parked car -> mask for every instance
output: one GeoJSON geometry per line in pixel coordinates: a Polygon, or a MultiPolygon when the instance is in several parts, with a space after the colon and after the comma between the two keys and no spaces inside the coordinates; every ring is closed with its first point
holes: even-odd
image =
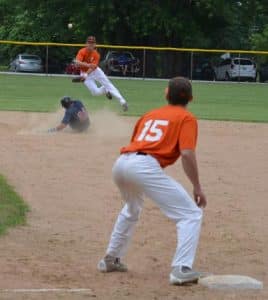
{"type": "Polygon", "coordinates": [[[109,75],[113,73],[118,74],[123,74],[124,76],[130,73],[133,75],[140,71],[140,63],[139,59],[134,57],[134,56],[131,52],[119,51],[108,51],[104,59],[101,63],[100,65],[104,72],[109,75]]]}
{"type": "Polygon", "coordinates": [[[36,55],[26,54],[18,54],[14,60],[10,62],[10,71],[19,72],[43,72],[44,69],[41,58],[40,57],[36,55]]]}
{"type": "Polygon", "coordinates": [[[214,68],[215,72],[215,79],[218,80],[243,80],[256,81],[256,65],[251,59],[247,58],[227,58],[223,60],[222,60],[218,66],[214,68]]]}
{"type": "Polygon", "coordinates": [[[80,68],[74,61],[74,59],[71,63],[67,64],[65,68],[65,72],[66,74],[79,75],[80,73],[80,68]]]}
{"type": "Polygon", "coordinates": [[[261,65],[258,72],[259,72],[259,80],[260,82],[264,82],[268,81],[268,64],[264,65],[261,65]]]}

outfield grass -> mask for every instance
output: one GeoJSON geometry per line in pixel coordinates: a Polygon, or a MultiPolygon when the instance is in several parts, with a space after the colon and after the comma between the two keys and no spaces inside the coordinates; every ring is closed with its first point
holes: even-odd
{"type": "MultiPolygon", "coordinates": [[[[92,97],[84,85],[79,83],[75,84],[71,82],[70,78],[58,77],[18,76],[0,74],[1,87],[0,100],[0,110],[12,110],[25,111],[48,112],[53,111],[59,108],[59,99],[64,95],[69,95],[75,98],[82,99],[86,104],[89,110],[95,110],[104,107],[108,107],[113,110],[120,112],[120,108],[116,101],[109,102],[105,97],[92,97]]],[[[268,122],[268,85],[237,83],[193,83],[194,101],[190,106],[190,110],[194,112],[200,119],[268,122]]],[[[163,91],[168,81],[130,80],[120,80],[112,80],[128,101],[130,105],[130,109],[127,115],[133,115],[138,116],[149,110],[162,105],[165,103],[163,91]]]]}
{"type": "Polygon", "coordinates": [[[21,224],[25,224],[26,214],[28,210],[28,206],[24,202],[22,198],[16,193],[10,185],[8,185],[4,177],[0,175],[0,235],[7,231],[7,227],[15,226],[21,224]]]}

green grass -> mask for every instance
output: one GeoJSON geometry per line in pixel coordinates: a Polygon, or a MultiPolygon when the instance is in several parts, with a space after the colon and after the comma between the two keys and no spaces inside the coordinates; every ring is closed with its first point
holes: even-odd
{"type": "Polygon", "coordinates": [[[24,202],[22,198],[16,193],[10,185],[8,185],[4,177],[0,175],[0,235],[6,232],[7,228],[21,224],[25,224],[26,214],[28,210],[28,206],[24,202]]]}
{"type": "MultiPolygon", "coordinates": [[[[34,111],[39,112],[48,112],[53,111],[59,108],[59,99],[64,95],[69,95],[84,101],[90,111],[105,107],[120,112],[120,108],[116,101],[109,102],[105,97],[92,97],[84,85],[71,83],[70,78],[56,77],[21,76],[7,75],[1,74],[0,77],[1,86],[0,99],[0,110],[34,111]]],[[[194,112],[200,119],[245,121],[264,122],[268,122],[268,85],[229,83],[193,83],[194,100],[189,109],[194,112]]],[[[138,116],[149,110],[164,104],[164,89],[167,85],[167,81],[131,80],[112,80],[131,105],[128,114],[138,116]]]]}
{"type": "Polygon", "coordinates": [[[8,71],[9,67],[9,66],[0,65],[0,71],[8,71]]]}

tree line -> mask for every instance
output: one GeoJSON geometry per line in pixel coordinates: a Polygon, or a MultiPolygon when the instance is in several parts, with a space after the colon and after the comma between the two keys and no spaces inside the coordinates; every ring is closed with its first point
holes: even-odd
{"type": "MultiPolygon", "coordinates": [[[[89,34],[95,35],[99,43],[106,44],[163,46],[226,49],[249,49],[268,50],[268,0],[243,0],[239,1],[231,0],[126,0],[36,0],[0,0],[0,39],[4,40],[75,43],[83,43],[89,34]],[[72,30],[68,28],[68,22],[73,24],[72,30]]],[[[0,59],[9,58],[21,49],[10,45],[1,45],[0,52],[0,59]]],[[[56,49],[55,54],[60,57],[66,54],[63,49],[56,49]]]]}

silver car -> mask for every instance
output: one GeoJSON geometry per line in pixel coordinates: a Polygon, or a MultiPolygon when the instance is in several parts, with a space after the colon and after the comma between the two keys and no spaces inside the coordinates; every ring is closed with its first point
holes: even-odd
{"type": "Polygon", "coordinates": [[[36,55],[24,54],[18,54],[16,58],[10,63],[10,71],[19,72],[43,72],[44,68],[42,64],[42,61],[40,57],[36,55]]]}

